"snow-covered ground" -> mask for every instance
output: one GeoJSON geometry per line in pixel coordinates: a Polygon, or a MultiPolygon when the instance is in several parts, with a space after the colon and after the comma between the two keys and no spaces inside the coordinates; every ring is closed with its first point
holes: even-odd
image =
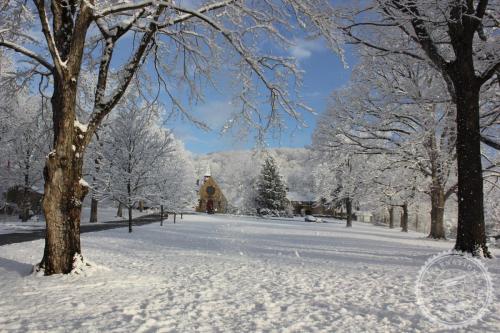
{"type": "MultiPolygon", "coordinates": [[[[45,221],[35,216],[27,222],[23,222],[17,218],[17,216],[2,215],[0,218],[0,234],[17,233],[30,232],[34,230],[45,229],[45,221]]],[[[117,217],[116,215],[117,209],[113,207],[99,207],[98,212],[98,223],[123,221],[128,219],[127,211],[123,210],[123,217],[117,217]]],[[[85,224],[89,223],[90,213],[90,207],[84,207],[82,210],[81,221],[85,224]]],[[[134,209],[133,214],[134,218],[149,214],[153,212],[147,210],[140,212],[134,209]]]]}
{"type": "MultiPolygon", "coordinates": [[[[421,266],[432,255],[452,247],[452,241],[428,241],[423,234],[402,232],[365,224],[355,224],[352,229],[346,229],[342,223],[315,224],[296,221],[263,220],[241,217],[187,215],[175,225],[170,221],[161,228],[158,223],[135,228],[131,235],[123,228],[81,235],[84,257],[96,264],[83,275],[40,277],[30,275],[31,265],[41,258],[43,241],[0,246],[0,331],[37,331],[66,332],[71,331],[166,332],[443,332],[421,314],[416,304],[414,291],[417,274],[421,266]]],[[[500,302],[494,302],[486,316],[474,326],[467,328],[467,332],[500,332],[500,302]]],[[[498,259],[486,261],[495,286],[500,282],[500,263],[498,259]]],[[[494,288],[498,300],[500,289],[494,288]]]]}

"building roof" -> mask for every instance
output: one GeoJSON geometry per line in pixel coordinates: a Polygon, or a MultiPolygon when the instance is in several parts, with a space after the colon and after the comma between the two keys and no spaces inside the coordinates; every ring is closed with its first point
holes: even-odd
{"type": "Polygon", "coordinates": [[[287,197],[289,201],[294,202],[314,202],[315,200],[315,196],[311,193],[301,193],[293,191],[287,193],[287,197]]]}

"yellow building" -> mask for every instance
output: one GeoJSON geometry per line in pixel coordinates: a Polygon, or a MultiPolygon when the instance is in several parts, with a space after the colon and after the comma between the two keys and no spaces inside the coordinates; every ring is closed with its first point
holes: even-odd
{"type": "Polygon", "coordinates": [[[227,209],[227,201],[225,197],[220,188],[216,182],[211,176],[210,168],[207,168],[207,171],[204,176],[202,183],[199,188],[198,195],[199,193],[199,200],[198,205],[196,209],[197,212],[205,212],[210,214],[219,213],[226,213],[227,209]]]}

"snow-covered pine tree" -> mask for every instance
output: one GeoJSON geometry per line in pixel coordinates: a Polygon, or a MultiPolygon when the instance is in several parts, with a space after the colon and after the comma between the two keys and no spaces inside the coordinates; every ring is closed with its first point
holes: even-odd
{"type": "Polygon", "coordinates": [[[279,215],[285,210],[286,196],[286,190],[278,170],[278,167],[274,159],[269,155],[262,166],[262,170],[257,183],[257,193],[256,202],[258,209],[258,213],[261,215],[266,215],[270,214],[275,215],[279,215]]]}

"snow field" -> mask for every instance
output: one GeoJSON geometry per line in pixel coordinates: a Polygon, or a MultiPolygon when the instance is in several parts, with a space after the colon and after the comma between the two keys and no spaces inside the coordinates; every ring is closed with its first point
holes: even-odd
{"type": "MultiPolygon", "coordinates": [[[[338,223],[317,224],[294,221],[263,220],[241,217],[186,215],[175,225],[169,223],[160,228],[159,223],[135,228],[131,235],[123,228],[82,235],[83,257],[96,264],[82,275],[38,277],[29,274],[32,265],[42,257],[43,241],[0,246],[0,331],[95,332],[99,331],[126,332],[444,332],[420,314],[416,304],[414,290],[416,277],[421,265],[432,255],[452,247],[452,241],[439,242],[426,240],[423,234],[408,233],[357,223],[351,230],[338,223]]],[[[495,301],[489,313],[478,323],[463,332],[498,332],[500,328],[500,305],[495,301]]],[[[494,285],[499,282],[500,264],[498,259],[487,261],[494,285]]],[[[497,300],[500,292],[495,288],[497,300]]]]}

